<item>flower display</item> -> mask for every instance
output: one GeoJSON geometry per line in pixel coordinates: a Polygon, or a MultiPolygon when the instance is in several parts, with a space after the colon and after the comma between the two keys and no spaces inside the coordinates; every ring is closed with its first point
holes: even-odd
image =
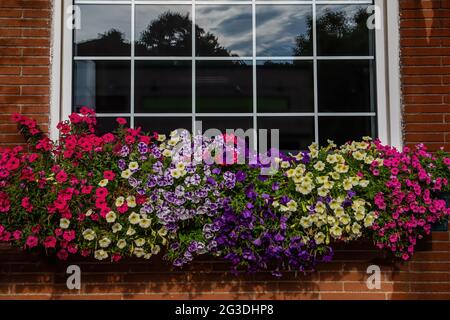
{"type": "Polygon", "coordinates": [[[399,150],[368,138],[338,146],[331,141],[325,146],[312,145],[297,154],[284,154],[274,150],[261,154],[238,147],[243,143],[237,136],[225,135],[209,138],[192,136],[187,132],[174,131],[168,135],[143,132],[141,128],[127,128],[125,119],[117,118],[118,130],[100,135],[96,130],[96,113],[85,107],[56,126],[60,132],[59,141],[51,141],[39,128],[36,121],[17,114],[12,117],[29,143],[27,152],[22,146],[0,150],[0,241],[33,251],[44,251],[65,261],[70,255],[92,256],[96,259],[116,262],[125,257],[149,259],[160,254],[175,267],[182,267],[201,255],[211,255],[229,262],[233,273],[268,271],[279,277],[286,270],[311,271],[319,263],[331,262],[335,243],[346,243],[363,238],[372,240],[376,247],[387,250],[401,260],[411,259],[419,240],[431,231],[432,224],[445,220],[450,213],[445,201],[439,198],[439,192],[449,191],[450,157],[443,150],[431,155],[423,145],[399,150]],[[268,164],[268,156],[274,160],[268,164]]]}

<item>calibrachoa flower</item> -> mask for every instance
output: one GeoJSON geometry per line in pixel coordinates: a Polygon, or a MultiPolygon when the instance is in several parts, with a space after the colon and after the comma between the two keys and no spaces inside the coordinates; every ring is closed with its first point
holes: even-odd
{"type": "Polygon", "coordinates": [[[149,259],[161,253],[176,267],[182,267],[200,255],[211,255],[230,261],[233,272],[268,270],[278,277],[285,270],[312,271],[318,263],[332,260],[334,244],[370,238],[378,248],[387,249],[400,259],[407,260],[413,255],[417,241],[430,232],[432,224],[445,220],[450,211],[438,194],[449,189],[450,156],[442,150],[432,155],[421,145],[400,151],[367,138],[338,147],[331,142],[322,148],[315,144],[297,154],[278,154],[270,165],[263,164],[277,150],[271,150],[266,154],[257,154],[237,147],[242,141],[234,135],[219,136],[214,139],[192,138],[184,132],[144,134],[141,129],[126,128],[126,119],[118,118],[118,131],[102,134],[97,134],[95,113],[84,106],[79,113],[72,114],[67,121],[59,123],[60,139],[54,143],[39,130],[36,121],[20,115],[12,116],[29,142],[29,154],[20,147],[0,150],[0,240],[30,250],[44,250],[64,261],[74,254],[117,262],[128,256],[149,259]]]}

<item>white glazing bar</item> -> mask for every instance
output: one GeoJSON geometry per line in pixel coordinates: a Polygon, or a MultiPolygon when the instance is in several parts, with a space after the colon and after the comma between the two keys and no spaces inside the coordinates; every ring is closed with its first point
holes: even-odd
{"type": "Polygon", "coordinates": [[[313,70],[314,92],[314,132],[315,142],[319,144],[319,129],[318,106],[318,73],[317,50],[317,28],[316,19],[317,15],[316,6],[315,0],[312,5],[313,7],[312,23],[313,31],[313,40],[312,38],[313,46],[313,70]]]}
{"type": "Polygon", "coordinates": [[[258,135],[257,131],[258,127],[257,120],[258,115],[257,114],[257,81],[256,48],[256,4],[254,0],[252,2],[252,51],[253,55],[252,60],[252,82],[253,88],[252,86],[253,92],[253,113],[252,117],[253,123],[254,135],[253,139],[255,143],[255,149],[254,151],[258,150],[258,135]]]}
{"type": "Polygon", "coordinates": [[[192,49],[192,79],[191,77],[192,87],[192,134],[196,136],[196,128],[195,124],[196,120],[196,4],[194,0],[192,2],[192,31],[191,29],[192,43],[191,45],[192,49]]]}
{"type": "MultiPolygon", "coordinates": [[[[253,60],[254,58],[257,60],[312,60],[315,58],[312,56],[273,56],[239,57],[195,57],[196,60],[203,61],[230,61],[253,60]]],[[[193,56],[135,56],[134,60],[180,60],[191,61],[193,56]]],[[[373,56],[316,56],[317,60],[373,60],[376,58],[373,56]]],[[[133,58],[130,56],[78,56],[73,58],[76,60],[130,60],[133,58]]]]}
{"type": "Polygon", "coordinates": [[[130,127],[134,129],[135,121],[134,113],[135,109],[135,58],[134,60],[135,54],[135,18],[136,14],[135,12],[136,8],[135,4],[133,0],[131,6],[131,73],[130,96],[130,111],[131,115],[130,120],[130,127]]]}

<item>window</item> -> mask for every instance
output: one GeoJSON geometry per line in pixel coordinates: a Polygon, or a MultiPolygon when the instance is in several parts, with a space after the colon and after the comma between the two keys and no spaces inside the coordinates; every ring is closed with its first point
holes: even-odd
{"type": "Polygon", "coordinates": [[[64,44],[68,53],[67,39],[70,39],[70,97],[65,99],[63,114],[86,105],[97,110],[103,130],[112,129],[117,115],[127,118],[132,126],[162,132],[182,127],[191,130],[200,119],[204,128],[280,129],[280,147],[285,150],[303,149],[313,141],[325,144],[328,138],[340,143],[366,135],[375,136],[384,135],[387,126],[384,91],[384,58],[379,63],[379,46],[385,48],[377,30],[367,29],[368,9],[375,1],[349,0],[345,1],[327,0],[292,1],[273,0],[182,1],[172,0],[161,1],[115,0],[75,1],[80,11],[81,28],[65,36],[64,44]]]}

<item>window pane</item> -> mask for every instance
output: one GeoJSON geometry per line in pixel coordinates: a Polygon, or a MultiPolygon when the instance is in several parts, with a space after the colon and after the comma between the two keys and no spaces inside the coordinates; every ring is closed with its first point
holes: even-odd
{"type": "MultiPolygon", "coordinates": [[[[202,125],[201,132],[204,133],[208,129],[219,129],[222,133],[226,133],[227,129],[232,130],[242,129],[245,131],[249,129],[253,128],[253,119],[250,117],[197,117],[195,121],[201,121],[202,125]]],[[[199,133],[200,129],[197,125],[196,132],[199,133]]]]}
{"type": "Polygon", "coordinates": [[[341,145],[348,141],[354,140],[359,141],[364,136],[370,136],[374,138],[377,136],[376,117],[361,117],[357,116],[347,117],[327,117],[323,116],[319,118],[319,140],[321,145],[327,145],[327,139],[333,140],[336,144],[341,145]]]}
{"type": "Polygon", "coordinates": [[[161,134],[168,134],[172,131],[178,129],[185,129],[191,132],[192,128],[192,121],[191,117],[137,117],[135,120],[135,127],[141,127],[146,132],[151,132],[149,133],[157,132],[161,134]]]}
{"type": "MultiPolygon", "coordinates": [[[[314,117],[258,117],[258,129],[279,129],[279,144],[280,150],[287,151],[293,151],[304,150],[315,140],[314,135],[314,117]]],[[[269,138],[267,143],[270,143],[269,138]]],[[[270,130],[268,134],[270,137],[270,130]]]]}
{"type": "Polygon", "coordinates": [[[192,110],[192,63],[189,61],[135,61],[135,108],[136,112],[144,113],[155,112],[164,112],[181,113],[186,112],[190,113],[192,110]]]}
{"type": "Polygon", "coordinates": [[[81,107],[86,106],[92,108],[98,113],[120,113],[129,112],[130,108],[130,85],[131,81],[130,68],[130,61],[97,61],[89,60],[87,61],[74,61],[74,82],[73,103],[74,111],[81,107]]]}
{"type": "Polygon", "coordinates": [[[294,61],[268,60],[266,61],[260,61],[257,66],[257,88],[258,98],[257,102],[258,108],[258,112],[314,112],[314,106],[313,61],[294,61]]]}
{"type": "MultiPolygon", "coordinates": [[[[118,124],[116,120],[117,117],[98,117],[97,120],[96,133],[100,134],[104,134],[115,130],[118,128],[118,124]]],[[[130,118],[128,117],[121,117],[127,120],[127,124],[126,126],[128,127],[130,123],[130,118]]]]}
{"type": "Polygon", "coordinates": [[[238,112],[243,113],[248,112],[252,112],[253,107],[252,90],[252,66],[250,61],[198,61],[196,75],[197,112],[205,113],[226,112],[238,112]]]}
{"type": "Polygon", "coordinates": [[[151,5],[136,5],[136,48],[136,55],[159,56],[192,56],[192,31],[191,6],[173,5],[169,6],[151,5]]]}
{"type": "Polygon", "coordinates": [[[249,5],[196,5],[196,51],[198,56],[252,56],[252,7],[249,5]]]}
{"type": "Polygon", "coordinates": [[[370,15],[366,12],[368,5],[350,5],[317,5],[317,45],[318,55],[323,55],[327,56],[336,55],[360,55],[365,56],[374,54],[374,30],[368,30],[367,23],[370,15]]]}
{"type": "Polygon", "coordinates": [[[374,91],[373,62],[364,60],[359,61],[351,60],[336,60],[332,61],[318,61],[318,99],[320,112],[370,112],[375,111],[374,91]]]}
{"type": "Polygon", "coordinates": [[[81,28],[74,30],[74,56],[129,56],[131,53],[130,47],[131,31],[131,5],[80,5],[81,28]]]}
{"type": "Polygon", "coordinates": [[[312,6],[308,5],[257,5],[256,10],[256,28],[257,56],[309,56],[313,54],[312,47],[312,6]]]}

